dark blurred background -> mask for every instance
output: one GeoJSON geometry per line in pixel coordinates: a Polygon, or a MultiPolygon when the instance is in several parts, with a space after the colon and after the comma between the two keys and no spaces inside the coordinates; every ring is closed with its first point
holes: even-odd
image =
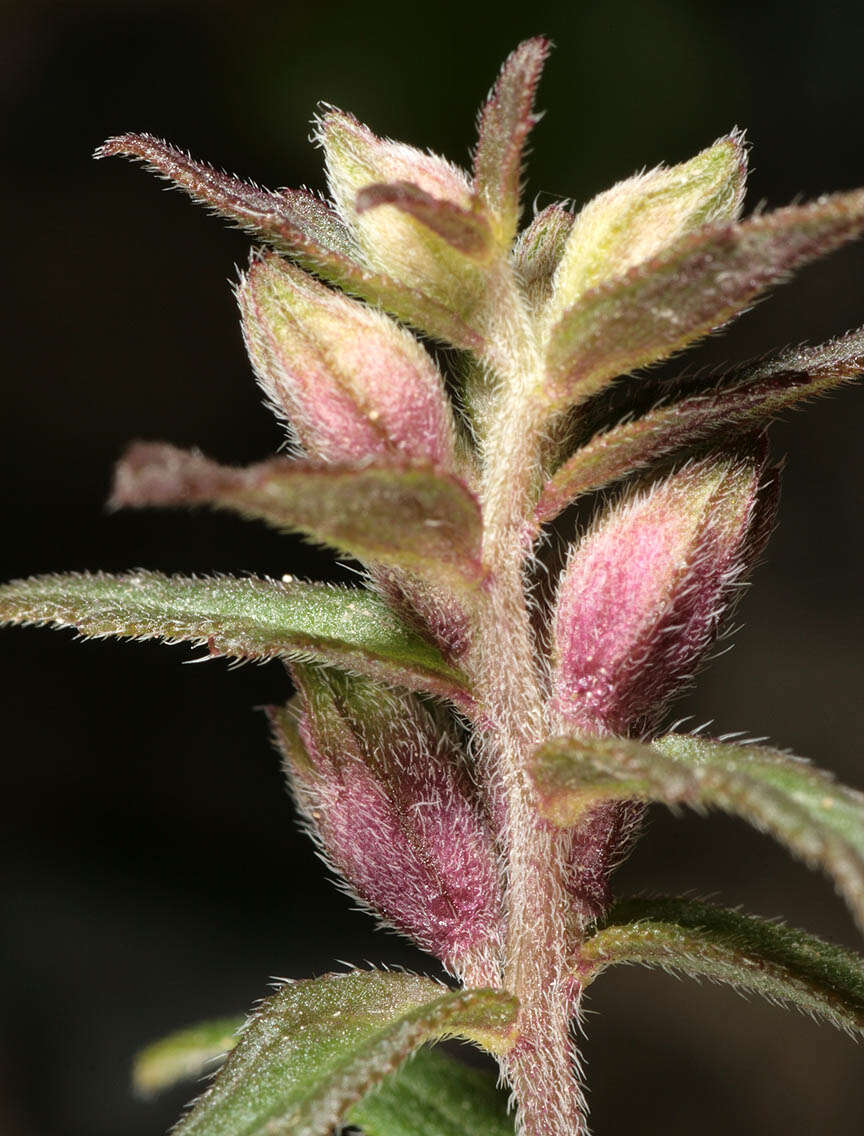
{"type": "MultiPolygon", "coordinates": [[[[864,14],[859,2],[732,8],[677,0],[535,1],[523,14],[495,3],[420,5],[198,0],[3,4],[0,48],[5,373],[0,457],[7,473],[1,578],[58,569],[159,569],[341,576],[326,555],[223,516],[104,513],[110,466],[130,437],[166,438],[238,464],[265,456],[280,444],[281,432],[261,404],[242,350],[230,285],[250,243],[127,164],[91,162],[92,148],[112,132],[147,129],[261,183],[321,186],[320,156],[306,141],[317,99],[350,108],[379,131],[466,161],[476,110],[506,52],[527,35],[544,30],[558,42],[539,101],[549,112],[535,134],[527,200],[583,199],[643,166],[681,160],[739,123],[755,145],[749,208],[864,184],[862,41],[864,14]]],[[[259,706],[284,698],[288,686],[280,667],[184,666],[186,650],[75,642],[67,635],[11,630],[0,637],[6,747],[0,790],[4,850],[0,876],[0,1131],[6,1136],[135,1136],[164,1132],[190,1090],[150,1104],[133,1100],[128,1087],[129,1057],[141,1044],[192,1021],[246,1009],[274,977],[324,973],[339,959],[434,967],[394,937],[378,933],[328,882],[292,816],[259,706]]],[[[775,452],[789,456],[780,529],[741,612],[744,628],[680,708],[716,730],[766,734],[863,787],[864,601],[860,592],[863,394],[853,388],[777,426],[775,452]]],[[[625,969],[607,976],[590,992],[585,1053],[597,1136],[661,1133],[859,1136],[864,1125],[862,1052],[840,1034],[722,989],[625,969]]],[[[797,923],[853,947],[857,936],[831,886],[731,819],[674,818],[656,813],[618,888],[690,892],[797,923]]],[[[688,356],[693,366],[745,359],[774,347],[827,337],[864,322],[864,244],[810,268],[729,331],[688,356]]]]}

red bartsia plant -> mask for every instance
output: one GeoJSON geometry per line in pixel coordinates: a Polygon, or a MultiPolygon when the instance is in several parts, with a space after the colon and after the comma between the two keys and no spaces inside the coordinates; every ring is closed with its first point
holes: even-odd
{"type": "Polygon", "coordinates": [[[854,1033],[864,1031],[864,971],[859,958],[793,929],[687,899],[614,899],[610,882],[649,802],[721,808],[747,819],[829,874],[864,928],[864,796],[776,748],[661,732],[668,704],[703,660],[764,546],[775,515],[778,475],[767,454],[765,427],[778,412],[854,378],[864,369],[864,330],[709,380],[693,378],[653,408],[622,417],[606,390],[616,378],[665,358],[742,312],[772,284],[864,231],[864,189],[740,219],[747,163],[742,136],[733,131],[684,164],[638,174],[574,212],[554,203],[518,231],[521,164],[547,41],[537,37],[511,54],[480,115],[473,174],[407,145],[379,138],[348,114],[327,107],[316,123],[332,201],[303,190],[268,191],[218,172],[147,134],[114,137],[97,154],[133,156],[263,242],[237,289],[248,353],[271,406],[286,423],[291,453],[239,470],[164,444],[136,443],[117,466],[113,506],[212,505],[324,542],[365,566],[364,586],[340,588],[293,580],[84,575],[36,577],[0,588],[0,618],[74,628],[83,633],[194,642],[227,659],[286,659],[298,693],[270,717],[303,823],[341,884],[378,918],[442,960],[452,985],[402,973],[360,971],[286,984],[239,1026],[221,1021],[173,1036],[141,1055],[138,1084],[153,1089],[233,1051],[176,1131],[184,1136],[323,1135],[345,1122],[376,1136],[503,1134],[514,1127],[493,1086],[425,1044],[455,1034],[497,1056],[521,1133],[547,1136],[588,1131],[573,1029],[586,987],[610,964],[636,961],[721,980],[818,1015],[854,1033]],[[593,522],[572,545],[554,586],[538,586],[536,548],[546,526],[571,503],[599,490],[593,522]],[[415,332],[459,350],[452,403],[435,359],[415,332]]]}

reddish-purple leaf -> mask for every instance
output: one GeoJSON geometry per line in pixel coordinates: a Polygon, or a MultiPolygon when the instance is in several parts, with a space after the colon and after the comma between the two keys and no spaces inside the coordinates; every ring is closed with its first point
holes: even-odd
{"type": "Polygon", "coordinates": [[[520,208],[520,184],[523,153],[527,136],[540,117],[533,109],[535,93],[551,45],[548,39],[538,36],[521,43],[506,60],[479,118],[478,140],[474,161],[474,189],[488,206],[493,216],[498,238],[508,245],[515,234],[520,208]]]}
{"type": "Polygon", "coordinates": [[[466,760],[441,714],[432,714],[417,697],[405,697],[363,680],[349,679],[314,668],[294,666],[293,673],[303,695],[304,714],[297,723],[290,710],[272,710],[272,723],[298,803],[327,860],[366,905],[458,973],[472,965],[472,981],[478,981],[477,966],[493,968],[500,937],[500,898],[494,845],[472,791],[466,760]]]}
{"type": "Polygon", "coordinates": [[[273,191],[219,170],[172,145],[149,134],[127,133],[106,141],[95,153],[95,157],[123,156],[141,160],[149,171],[168,180],[189,194],[192,200],[282,250],[322,259],[323,265],[331,254],[349,259],[357,255],[351,236],[338,216],[328,204],[308,191],[285,189],[273,191]]]}
{"type": "Polygon", "coordinates": [[[205,504],[230,509],[288,531],[298,531],[357,558],[402,567],[436,583],[471,590],[482,584],[485,575],[481,562],[482,520],[477,500],[459,479],[428,464],[399,463],[355,466],[306,463],[278,457],[244,469],[221,466],[196,451],[184,451],[163,443],[136,443],[118,465],[110,505],[114,508],[205,504]]]}
{"type": "Polygon", "coordinates": [[[735,224],[706,227],[687,236],[657,256],[592,289],[562,315],[550,332],[546,397],[551,412],[560,411],[589,397],[614,377],[665,358],[739,313],[764,291],[810,261],[857,237],[864,228],[864,190],[829,196],[804,206],[791,206],[735,224]]]}
{"type": "Polygon", "coordinates": [[[687,680],[717,633],[722,618],[767,538],[774,502],[774,492],[758,494],[765,468],[763,454],[744,457],[715,457],[687,465],[666,479],[629,495],[606,511],[576,548],[561,578],[554,620],[555,646],[554,700],[562,722],[590,733],[627,733],[651,727],[681,683],[687,680]]]}
{"type": "Polygon", "coordinates": [[[163,141],[146,134],[125,134],[109,140],[95,152],[97,157],[122,155],[142,160],[151,171],[167,178],[193,198],[292,257],[330,282],[386,310],[423,331],[461,348],[477,350],[482,344],[480,335],[444,304],[425,293],[372,269],[346,226],[332,207],[307,190],[268,190],[219,171],[163,141]]]}
{"type": "Polygon", "coordinates": [[[864,372],[864,328],[822,345],[792,349],[751,368],[723,386],[656,409],[631,422],[627,422],[593,438],[560,467],[545,485],[534,514],[538,525],[550,521],[580,495],[597,490],[680,449],[716,437],[726,441],[777,414],[812,397],[827,392],[864,372]]]}
{"type": "Polygon", "coordinates": [[[466,208],[454,202],[437,198],[411,182],[398,180],[397,182],[372,184],[361,189],[356,195],[355,208],[358,215],[383,206],[392,206],[417,220],[459,252],[467,256],[483,261],[491,255],[493,250],[491,230],[485,216],[476,208],[466,208]]]}

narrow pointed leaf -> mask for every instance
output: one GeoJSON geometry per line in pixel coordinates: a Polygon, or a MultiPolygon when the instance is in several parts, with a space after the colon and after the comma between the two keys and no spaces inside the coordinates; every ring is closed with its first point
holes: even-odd
{"type": "Polygon", "coordinates": [[[534,514],[538,524],[549,522],[580,495],[598,490],[680,449],[717,436],[727,440],[808,399],[827,392],[860,375],[864,369],[864,328],[822,345],[791,350],[761,364],[718,390],[702,393],[659,408],[595,437],[563,464],[545,485],[534,514]]]}
{"type": "Polygon", "coordinates": [[[152,1044],[137,1054],[133,1064],[133,1087],[140,1095],[150,1095],[166,1089],[183,1080],[195,1078],[213,1069],[236,1044],[238,1032],[245,1022],[244,1016],[205,1022],[174,1033],[152,1044]]]}
{"type": "Polygon", "coordinates": [[[497,1088],[494,1077],[472,1068],[436,1049],[422,1049],[395,1073],[385,1078],[377,1088],[346,1114],[347,1123],[362,1129],[365,1136],[514,1136],[514,1121],[507,1113],[507,1096],[497,1088]]]}
{"type": "Polygon", "coordinates": [[[197,505],[206,504],[238,511],[245,516],[260,519],[284,531],[299,531],[360,559],[402,567],[435,582],[452,582],[471,591],[482,581],[481,548],[482,521],[477,500],[458,478],[426,464],[321,465],[276,458],[242,470],[221,466],[195,451],[183,451],[166,444],[136,443],[117,467],[111,506],[197,505]]]}
{"type": "Polygon", "coordinates": [[[695,736],[669,734],[649,745],[622,738],[558,738],[544,744],[537,753],[533,774],[541,812],[556,824],[574,825],[587,807],[600,800],[634,799],[698,808],[718,808],[742,818],[771,835],[808,864],[824,869],[846,900],[860,927],[864,930],[864,794],[837,783],[830,775],[789,754],[761,745],[738,745],[695,736]]]}
{"type": "Polygon", "coordinates": [[[326,1136],[351,1107],[426,1042],[449,1036],[465,1037],[495,1052],[505,1052],[512,1043],[516,1006],[514,998],[500,991],[450,991],[429,979],[406,974],[371,971],[327,976],[318,979],[288,983],[264,1002],[243,1031],[237,1045],[209,1089],[173,1131],[181,1136],[326,1136]]]}
{"type": "Polygon", "coordinates": [[[445,662],[439,651],[401,623],[384,603],[369,591],[293,581],[280,583],[264,579],[190,578],[140,571],[121,576],[81,574],[41,576],[0,585],[0,623],[74,628],[89,637],[117,636],[141,640],[152,639],[207,646],[212,654],[243,660],[294,658],[317,660],[388,682],[464,701],[467,696],[464,677],[445,662]]]}
{"type": "Polygon", "coordinates": [[[289,252],[298,252],[327,259],[329,253],[348,258],[357,256],[350,235],[338,216],[325,202],[308,191],[284,189],[273,191],[219,170],[172,145],[149,134],[128,133],[110,139],[97,149],[95,157],[123,156],[142,161],[148,171],[166,179],[187,193],[193,200],[270,244],[289,252]]]}
{"type": "Polygon", "coordinates": [[[474,163],[474,189],[485,201],[495,217],[497,234],[503,243],[509,244],[515,234],[520,204],[520,184],[523,153],[527,136],[540,117],[533,110],[535,92],[551,46],[545,37],[535,37],[520,44],[506,60],[496,83],[480,115],[478,139],[474,163]]]}
{"type": "Polygon", "coordinates": [[[369,185],[360,190],[357,195],[355,207],[358,214],[389,204],[419,221],[461,254],[484,261],[493,251],[492,236],[489,224],[482,212],[476,208],[468,209],[454,202],[437,198],[411,182],[399,181],[369,185]]]}
{"type": "Polygon", "coordinates": [[[674,898],[635,898],[616,904],[605,921],[581,947],[580,969],[589,982],[607,967],[620,963],[639,963],[727,984],[823,1019],[851,1034],[864,1034],[864,958],[799,930],[701,902],[674,898]]]}
{"type": "Polygon", "coordinates": [[[584,400],[616,376],[664,358],[738,314],[766,290],[808,262],[835,249],[859,235],[864,227],[864,189],[823,198],[805,206],[791,206],[735,224],[707,227],[689,235],[655,257],[592,289],[564,313],[551,331],[548,355],[548,378],[544,393],[553,413],[584,400]]]}
{"type": "Polygon", "coordinates": [[[430,295],[390,278],[387,274],[372,270],[339,215],[325,202],[307,190],[268,190],[217,170],[165,142],[147,134],[126,134],[110,139],[96,151],[96,158],[120,155],[142,160],[148,169],[174,183],[196,201],[243,228],[345,290],[378,305],[421,330],[461,348],[478,349],[482,338],[450,309],[430,295]]]}
{"type": "Polygon", "coordinates": [[[522,291],[536,311],[541,308],[551,296],[552,282],[574,222],[574,215],[561,204],[552,204],[540,212],[520,235],[513,251],[513,262],[522,291]]]}
{"type": "MultiPolygon", "coordinates": [[[[495,1078],[437,1049],[422,1048],[348,1111],[344,1119],[349,1125],[361,1127],[366,1136],[513,1136],[514,1122],[508,1115],[506,1095],[497,1088],[495,1078]]],[[[238,1035],[246,1019],[242,1017],[205,1023],[180,1031],[149,1046],[135,1057],[132,1082],[137,1093],[147,1096],[212,1071],[238,1043],[238,1035]]]]}

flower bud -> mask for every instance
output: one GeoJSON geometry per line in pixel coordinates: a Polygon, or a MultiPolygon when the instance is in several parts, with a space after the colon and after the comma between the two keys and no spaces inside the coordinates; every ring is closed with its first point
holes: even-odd
{"type": "Polygon", "coordinates": [[[268,254],[254,262],[237,290],[247,348],[260,381],[275,408],[289,419],[299,440],[309,454],[332,462],[357,461],[383,455],[427,459],[446,469],[454,465],[454,427],[451,408],[434,361],[416,339],[387,316],[326,287],[300,269],[277,256],[268,254]]]}
{"type": "Polygon", "coordinates": [[[336,110],[328,110],[319,121],[318,138],[325,152],[329,188],[339,211],[373,269],[383,272],[406,286],[427,293],[468,320],[482,297],[486,276],[483,262],[494,252],[492,237],[485,213],[475,197],[467,174],[444,159],[407,145],[378,138],[352,116],[336,110]]]}
{"type": "Polygon", "coordinates": [[[562,205],[553,203],[536,215],[529,226],[521,232],[514,246],[512,259],[522,292],[534,310],[540,310],[550,297],[554,278],[574,223],[574,215],[562,205]]]}
{"type": "Polygon", "coordinates": [[[575,218],[554,281],[554,315],[575,304],[588,290],[653,257],[687,233],[712,222],[735,220],[743,201],[746,172],[746,154],[741,133],[733,132],[690,160],[670,168],[661,167],[623,181],[591,200],[575,218]]]}
{"type": "Polygon", "coordinates": [[[491,838],[473,794],[463,757],[449,729],[417,697],[394,692],[372,683],[305,666],[293,667],[304,709],[297,723],[288,711],[275,711],[271,718],[296,800],[326,858],[354,894],[387,922],[442,960],[454,972],[488,957],[498,940],[500,911],[496,862],[491,838]]]}
{"type": "Polygon", "coordinates": [[[555,650],[554,698],[563,723],[588,732],[624,734],[651,728],[674,691],[687,679],[714,638],[742,580],[762,550],[770,528],[776,496],[771,490],[759,495],[765,457],[752,452],[745,456],[719,456],[688,464],[664,480],[632,493],[606,512],[576,548],[561,578],[554,620],[555,650]]]}

